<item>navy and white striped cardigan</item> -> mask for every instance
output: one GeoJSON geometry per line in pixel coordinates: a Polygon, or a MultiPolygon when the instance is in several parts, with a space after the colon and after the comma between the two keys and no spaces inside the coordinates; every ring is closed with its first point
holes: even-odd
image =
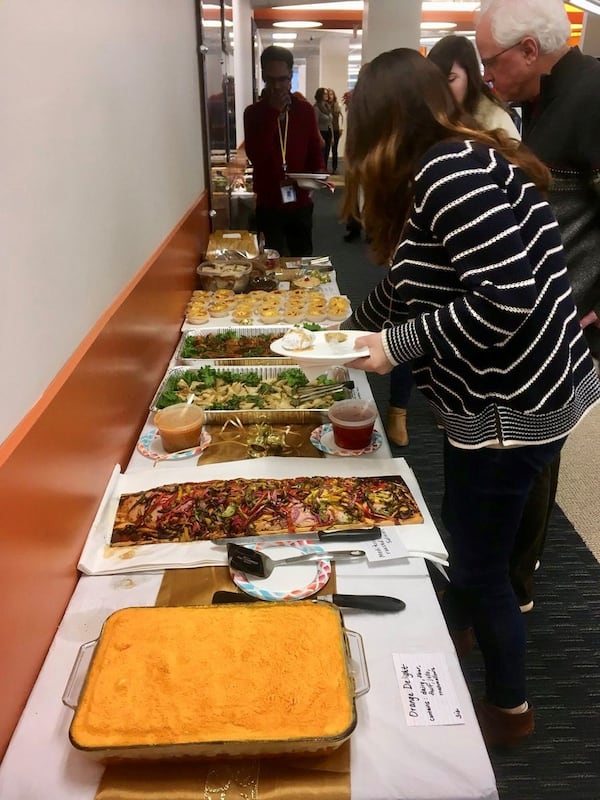
{"type": "Polygon", "coordinates": [[[387,277],[375,288],[345,326],[381,332],[385,352],[393,364],[411,360],[416,383],[427,398],[451,442],[460,447],[473,448],[497,444],[514,445],[547,442],[565,436],[600,397],[600,386],[578,320],[567,278],[559,229],[549,206],[525,175],[496,151],[476,142],[442,142],[426,152],[414,181],[415,199],[406,230],[387,277]]]}

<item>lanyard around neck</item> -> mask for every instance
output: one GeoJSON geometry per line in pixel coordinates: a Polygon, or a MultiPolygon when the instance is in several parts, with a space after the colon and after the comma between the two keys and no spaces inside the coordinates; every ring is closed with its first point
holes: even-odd
{"type": "Polygon", "coordinates": [[[286,155],[288,135],[289,115],[288,109],[285,110],[285,129],[282,134],[281,117],[278,118],[278,128],[279,140],[282,158],[282,165],[284,173],[287,171],[286,155]]]}

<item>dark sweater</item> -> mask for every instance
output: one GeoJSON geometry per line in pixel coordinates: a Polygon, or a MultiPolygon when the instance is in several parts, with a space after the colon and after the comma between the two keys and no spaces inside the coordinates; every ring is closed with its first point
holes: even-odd
{"type": "MultiPolygon", "coordinates": [[[[551,170],[554,179],[549,199],[559,224],[565,250],[569,278],[581,317],[593,309],[600,318],[600,61],[590,56],[585,56],[575,47],[559,60],[549,75],[542,76],[540,96],[534,103],[526,103],[523,107],[523,140],[551,170]]],[[[600,339],[600,330],[593,334],[600,339]]]]}
{"type": "MultiPolygon", "coordinates": [[[[286,207],[291,208],[312,205],[310,192],[296,186],[297,202],[284,205],[281,194],[281,183],[284,178],[282,155],[278,127],[279,112],[263,99],[258,102],[246,108],[244,114],[245,144],[246,153],[253,166],[253,187],[256,194],[258,207],[273,209],[286,207]]],[[[286,155],[287,173],[325,173],[321,139],[316,123],[312,105],[292,95],[289,117],[286,155]]],[[[285,121],[281,122],[282,136],[285,132],[285,121]]]]}
{"type": "Polygon", "coordinates": [[[539,444],[565,436],[600,397],[600,385],[580,328],[567,278],[559,230],[551,209],[528,179],[496,151],[472,142],[444,142],[427,151],[414,181],[415,199],[404,236],[388,275],[355,313],[351,323],[367,330],[381,330],[388,319],[400,324],[382,331],[383,346],[393,364],[412,360],[416,383],[426,396],[452,442],[463,447],[480,447],[492,444],[539,444]],[[401,317],[403,303],[408,307],[409,321],[401,317]]]}

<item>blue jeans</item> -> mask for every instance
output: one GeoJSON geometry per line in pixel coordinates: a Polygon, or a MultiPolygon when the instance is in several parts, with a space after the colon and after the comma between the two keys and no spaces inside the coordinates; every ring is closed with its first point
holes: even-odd
{"type": "Polygon", "coordinates": [[[410,366],[410,361],[394,366],[390,374],[390,405],[399,408],[406,408],[410,397],[413,384],[413,378],[410,366]]]}
{"type": "Polygon", "coordinates": [[[565,439],[546,444],[509,448],[460,449],[445,441],[444,454],[445,490],[441,517],[451,538],[450,585],[443,598],[442,605],[449,629],[462,630],[472,626],[483,656],[486,672],[486,699],[493,704],[505,708],[515,707],[526,701],[526,677],[525,673],[526,639],[525,623],[509,575],[509,562],[516,534],[530,490],[536,477],[543,468],[558,456],[565,439]]]}

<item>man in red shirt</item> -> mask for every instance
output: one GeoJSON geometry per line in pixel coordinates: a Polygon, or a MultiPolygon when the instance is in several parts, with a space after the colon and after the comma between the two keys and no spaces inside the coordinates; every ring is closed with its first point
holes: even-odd
{"type": "Polygon", "coordinates": [[[246,108],[244,113],[245,147],[247,155],[253,166],[253,185],[257,197],[256,208],[257,229],[264,234],[266,246],[277,250],[283,255],[305,256],[313,254],[312,227],[313,205],[310,193],[288,177],[288,173],[325,173],[322,146],[312,105],[291,92],[293,55],[288,49],[270,45],[261,54],[261,67],[265,89],[259,101],[246,108]]]}

